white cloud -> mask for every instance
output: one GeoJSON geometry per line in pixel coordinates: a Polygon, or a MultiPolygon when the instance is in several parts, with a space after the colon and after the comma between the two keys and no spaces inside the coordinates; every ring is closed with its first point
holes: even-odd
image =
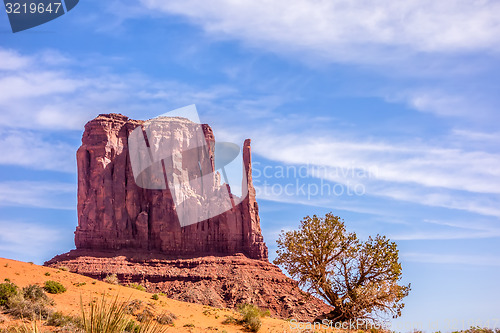
{"type": "Polygon", "coordinates": [[[0,256],[13,259],[28,261],[33,261],[41,264],[45,260],[55,253],[60,252],[60,243],[64,235],[60,228],[57,229],[48,227],[44,225],[36,223],[29,223],[14,221],[0,221],[0,256]]]}
{"type": "Polygon", "coordinates": [[[243,40],[249,44],[261,46],[277,51],[300,51],[313,52],[316,56],[332,60],[369,62],[373,61],[373,55],[378,53],[377,61],[392,61],[401,52],[419,52],[498,51],[500,44],[500,3],[493,1],[468,1],[452,0],[448,1],[414,0],[399,2],[390,1],[300,0],[293,1],[277,0],[271,2],[262,0],[245,0],[241,1],[221,0],[210,1],[194,0],[174,1],[140,0],[145,6],[155,12],[159,10],[167,13],[185,16],[201,26],[208,32],[215,35],[243,40]]]}
{"type": "Polygon", "coordinates": [[[75,172],[76,168],[75,163],[75,153],[77,148],[67,143],[51,140],[46,140],[40,133],[26,130],[22,131],[18,130],[9,130],[5,131],[0,129],[0,164],[22,166],[28,168],[42,170],[52,170],[66,172],[75,172]]]}
{"type": "Polygon", "coordinates": [[[496,256],[488,255],[478,255],[446,254],[430,253],[408,252],[407,253],[403,252],[404,253],[399,254],[403,261],[418,262],[422,263],[445,264],[473,265],[484,266],[500,266],[500,258],[496,256]]]}
{"type": "Polygon", "coordinates": [[[57,182],[33,181],[11,181],[7,182],[0,182],[0,206],[12,206],[33,207],[53,209],[74,210],[76,206],[76,184],[63,183],[57,182]]]}
{"type": "Polygon", "coordinates": [[[19,53],[13,50],[5,49],[0,49],[0,70],[13,71],[25,68],[28,66],[32,65],[32,58],[20,55],[19,53]]]}
{"type": "MultiPolygon", "coordinates": [[[[334,170],[373,170],[371,177],[381,181],[400,183],[410,183],[430,187],[437,187],[474,192],[500,194],[500,171],[496,166],[500,164],[500,155],[481,151],[466,151],[454,148],[441,147],[429,144],[412,142],[391,143],[382,141],[378,142],[371,142],[340,140],[334,135],[323,136],[310,133],[288,134],[259,132],[254,134],[254,151],[268,159],[290,164],[302,164],[328,167],[334,170]]],[[[341,173],[337,172],[331,176],[327,173],[326,178],[335,181],[342,181],[341,173]]]]}

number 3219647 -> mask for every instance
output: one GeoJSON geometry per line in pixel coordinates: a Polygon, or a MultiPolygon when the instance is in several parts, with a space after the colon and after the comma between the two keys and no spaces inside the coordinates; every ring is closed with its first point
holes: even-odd
{"type": "Polygon", "coordinates": [[[46,12],[51,13],[57,13],[61,10],[62,2],[51,2],[47,4],[41,3],[37,3],[33,2],[28,4],[23,2],[23,4],[14,2],[13,3],[5,2],[6,10],[7,14],[26,14],[30,13],[33,14],[37,13],[41,14],[46,12]]]}

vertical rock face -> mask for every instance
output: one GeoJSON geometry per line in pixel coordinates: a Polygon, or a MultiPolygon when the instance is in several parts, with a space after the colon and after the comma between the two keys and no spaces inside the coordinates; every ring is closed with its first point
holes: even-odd
{"type": "MultiPolygon", "coordinates": [[[[137,186],[132,170],[128,145],[129,134],[144,122],[116,114],[104,114],[87,123],[82,139],[82,144],[77,153],[78,173],[78,226],[75,233],[75,242],[77,249],[103,250],[136,250],[161,253],[174,256],[203,256],[212,254],[229,255],[241,253],[252,259],[267,260],[267,249],[261,234],[259,215],[251,174],[251,157],[250,140],[245,140],[243,148],[243,162],[247,180],[243,187],[249,189],[246,197],[228,211],[195,224],[181,227],[176,213],[174,201],[169,190],[157,190],[145,189],[137,186]]],[[[197,125],[183,118],[163,118],[162,123],[168,134],[175,137],[180,146],[197,139],[192,127],[197,125]]],[[[203,134],[208,146],[216,140],[209,125],[202,125],[203,134]]],[[[213,171],[213,150],[209,149],[209,162],[213,171]]],[[[161,133],[156,137],[148,138],[150,145],[156,140],[161,140],[161,133]]],[[[196,192],[187,200],[196,200],[196,192]]]]}

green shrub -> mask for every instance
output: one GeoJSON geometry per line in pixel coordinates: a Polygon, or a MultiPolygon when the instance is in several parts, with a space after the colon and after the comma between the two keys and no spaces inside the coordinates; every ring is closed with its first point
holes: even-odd
{"type": "Polygon", "coordinates": [[[244,326],[248,330],[253,332],[257,332],[262,326],[261,317],[267,316],[270,314],[268,310],[260,310],[257,306],[250,304],[239,304],[238,309],[242,318],[240,321],[231,316],[226,315],[226,319],[223,322],[223,324],[240,324],[244,326]]]}
{"type": "Polygon", "coordinates": [[[50,276],[51,274],[49,272],[45,272],[45,276],[50,276]]]}
{"type": "Polygon", "coordinates": [[[253,332],[257,332],[261,327],[262,323],[260,317],[270,316],[269,310],[262,310],[258,307],[254,305],[250,304],[242,304],[238,306],[238,309],[243,318],[242,319],[242,323],[244,327],[253,332]]]}
{"type": "Polygon", "coordinates": [[[56,294],[63,293],[67,290],[66,289],[61,283],[55,281],[49,280],[50,281],[46,281],[44,287],[45,291],[46,291],[51,294],[56,294]]]}
{"type": "Polygon", "coordinates": [[[139,284],[135,283],[132,283],[127,286],[138,290],[143,291],[145,292],[146,290],[147,289],[143,286],[139,284]]]}
{"type": "Polygon", "coordinates": [[[9,282],[5,282],[0,284],[0,306],[7,306],[9,299],[17,294],[18,287],[14,284],[9,282]]]}
{"type": "Polygon", "coordinates": [[[152,297],[153,300],[158,300],[159,298],[158,294],[153,294],[152,297]]]}

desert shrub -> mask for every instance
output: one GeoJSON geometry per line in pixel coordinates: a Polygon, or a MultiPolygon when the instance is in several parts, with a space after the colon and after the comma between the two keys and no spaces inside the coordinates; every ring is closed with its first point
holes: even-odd
{"type": "Polygon", "coordinates": [[[46,281],[44,287],[45,291],[46,291],[51,294],[56,294],[63,293],[67,290],[66,289],[61,283],[55,281],[49,280],[50,281],[46,281]]]}
{"type": "Polygon", "coordinates": [[[226,315],[226,319],[224,319],[223,324],[240,324],[244,326],[248,330],[253,332],[257,332],[262,326],[261,317],[267,316],[270,314],[268,310],[262,310],[256,306],[251,304],[241,304],[237,307],[241,316],[241,319],[237,319],[232,316],[226,315]]]}
{"type": "Polygon", "coordinates": [[[36,321],[29,326],[28,327],[25,323],[21,326],[11,326],[8,328],[4,330],[0,330],[0,333],[40,333],[44,332],[38,327],[38,325],[36,321]]]}
{"type": "Polygon", "coordinates": [[[127,303],[126,303],[124,311],[128,314],[133,315],[139,311],[142,307],[142,301],[137,299],[130,301],[127,303]]]}
{"type": "Polygon", "coordinates": [[[106,275],[106,276],[103,281],[107,283],[117,285],[119,284],[119,280],[116,274],[112,273],[114,274],[110,274],[106,275]]]}
{"type": "Polygon", "coordinates": [[[81,301],[82,317],[82,326],[85,333],[120,333],[124,332],[141,333],[164,333],[166,330],[153,320],[151,318],[138,324],[126,318],[127,317],[126,308],[129,303],[120,303],[117,296],[110,302],[106,301],[105,297],[103,296],[100,302],[94,301],[91,302],[88,310],[87,311],[83,305],[83,301],[81,301]]]}
{"type": "Polygon", "coordinates": [[[129,320],[125,328],[124,332],[131,333],[138,333],[140,329],[140,326],[133,320],[129,320]]]}
{"type": "Polygon", "coordinates": [[[50,308],[51,303],[52,303],[50,299],[40,299],[32,301],[23,297],[22,293],[18,293],[10,298],[7,305],[8,309],[7,313],[8,313],[17,318],[24,318],[33,320],[38,319],[45,319],[49,316],[52,311],[50,308]]]}
{"type": "Polygon", "coordinates": [[[143,291],[145,292],[146,290],[147,289],[143,286],[139,284],[135,283],[132,283],[127,286],[138,290],[143,291]]]}
{"type": "Polygon", "coordinates": [[[152,299],[154,300],[158,300],[159,299],[159,295],[155,293],[155,294],[152,295],[152,299]]]}
{"type": "Polygon", "coordinates": [[[50,315],[47,320],[47,325],[57,327],[76,327],[80,326],[81,322],[79,319],[72,316],[65,315],[61,312],[58,311],[51,314],[50,315]]]}
{"type": "Polygon", "coordinates": [[[250,304],[242,304],[238,306],[239,313],[243,316],[241,322],[244,327],[253,332],[257,332],[261,327],[262,323],[260,318],[269,315],[269,310],[262,310],[258,307],[254,305],[250,304]]]}
{"type": "Polygon", "coordinates": [[[163,312],[163,313],[157,316],[156,319],[157,322],[163,325],[172,325],[174,324],[174,320],[178,317],[174,314],[170,312],[163,312]]]}
{"type": "Polygon", "coordinates": [[[8,303],[9,299],[17,294],[18,287],[14,284],[9,282],[5,282],[0,284],[0,306],[6,306],[8,303]]]}
{"type": "Polygon", "coordinates": [[[155,315],[153,311],[150,307],[145,307],[140,313],[136,315],[136,319],[140,322],[147,322],[154,318],[155,316],[155,315]]]}
{"type": "Polygon", "coordinates": [[[51,274],[49,272],[45,272],[45,276],[50,276],[51,274]]]}
{"type": "Polygon", "coordinates": [[[106,301],[104,294],[100,301],[92,301],[87,311],[83,305],[83,301],[81,299],[82,325],[84,332],[89,333],[120,333],[124,331],[127,325],[126,314],[124,310],[125,308],[125,304],[118,302],[118,295],[110,302],[106,301]]]}
{"type": "Polygon", "coordinates": [[[225,324],[239,324],[240,322],[240,321],[232,316],[228,315],[225,315],[226,318],[224,319],[222,323],[225,324]]]}
{"type": "Polygon", "coordinates": [[[32,302],[39,302],[37,301],[48,303],[48,304],[52,303],[52,302],[45,292],[44,289],[37,285],[28,285],[22,289],[22,293],[25,300],[28,300],[32,302]]]}

